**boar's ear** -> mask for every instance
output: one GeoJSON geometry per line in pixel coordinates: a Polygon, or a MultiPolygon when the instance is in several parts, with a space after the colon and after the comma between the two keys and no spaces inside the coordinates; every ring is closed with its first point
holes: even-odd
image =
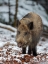
{"type": "Polygon", "coordinates": [[[33,22],[31,22],[28,24],[28,27],[31,31],[33,28],[33,22]]]}
{"type": "Polygon", "coordinates": [[[21,24],[19,20],[17,23],[17,29],[20,24],[21,24]]]}

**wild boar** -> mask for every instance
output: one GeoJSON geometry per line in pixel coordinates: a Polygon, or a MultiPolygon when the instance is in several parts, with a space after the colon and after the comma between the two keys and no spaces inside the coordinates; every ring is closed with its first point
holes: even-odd
{"type": "Polygon", "coordinates": [[[42,34],[43,26],[41,17],[37,14],[35,13],[30,13],[32,12],[29,13],[22,18],[19,22],[19,24],[17,28],[17,31],[16,40],[19,47],[22,47],[22,53],[25,54],[26,54],[26,48],[28,45],[28,54],[34,53],[32,54],[35,56],[37,56],[37,52],[36,48],[37,44],[39,41],[41,34],[42,34]]]}

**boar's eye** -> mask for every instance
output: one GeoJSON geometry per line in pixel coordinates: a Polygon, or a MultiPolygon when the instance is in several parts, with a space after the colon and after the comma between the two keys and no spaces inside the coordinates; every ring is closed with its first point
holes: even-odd
{"type": "Polygon", "coordinates": [[[20,34],[20,31],[17,31],[17,34],[20,34]]]}
{"type": "Polygon", "coordinates": [[[30,33],[26,32],[23,34],[26,35],[30,33]]]}

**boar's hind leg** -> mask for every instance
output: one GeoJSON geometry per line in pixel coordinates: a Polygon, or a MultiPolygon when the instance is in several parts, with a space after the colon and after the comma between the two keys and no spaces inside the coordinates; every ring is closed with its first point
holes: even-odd
{"type": "Polygon", "coordinates": [[[32,49],[34,57],[35,56],[37,56],[36,47],[32,49]]]}
{"type": "Polygon", "coordinates": [[[25,54],[26,54],[26,47],[23,47],[22,49],[22,53],[25,54]]]}
{"type": "Polygon", "coordinates": [[[28,50],[28,54],[31,54],[31,46],[29,46],[28,50]]]}

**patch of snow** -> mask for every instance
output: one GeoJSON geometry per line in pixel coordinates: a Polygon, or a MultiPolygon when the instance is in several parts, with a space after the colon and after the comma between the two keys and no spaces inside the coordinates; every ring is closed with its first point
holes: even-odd
{"type": "Polygon", "coordinates": [[[0,47],[3,47],[5,43],[1,41],[0,42],[0,47]]]}
{"type": "Polygon", "coordinates": [[[21,60],[16,58],[17,59],[13,59],[15,60],[19,63],[21,63],[21,60]]]}
{"type": "Polygon", "coordinates": [[[32,59],[36,62],[38,62],[38,59],[35,57],[32,59]]]}
{"type": "Polygon", "coordinates": [[[8,12],[9,10],[8,6],[0,6],[0,12],[8,12]]]}
{"type": "Polygon", "coordinates": [[[15,47],[11,49],[21,51],[22,49],[16,46],[15,47]]]}
{"type": "Polygon", "coordinates": [[[21,58],[25,58],[23,57],[27,54],[19,54],[21,55],[16,55],[17,59],[19,56],[21,58]]]}
{"type": "Polygon", "coordinates": [[[14,16],[15,12],[15,6],[12,6],[10,11],[14,16]]]}
{"type": "Polygon", "coordinates": [[[8,3],[8,0],[4,0],[4,2],[8,3]]]}
{"type": "Polygon", "coordinates": [[[41,39],[38,44],[41,44],[41,46],[37,45],[37,51],[38,53],[42,53],[45,54],[45,53],[48,53],[48,50],[46,50],[46,49],[48,49],[48,39],[46,39],[46,41],[41,41],[41,39]],[[45,49],[45,50],[44,49],[45,49]]]}
{"type": "Polygon", "coordinates": [[[2,57],[0,57],[0,60],[2,60],[2,57]]]}
{"type": "Polygon", "coordinates": [[[48,56],[46,57],[47,59],[48,57],[48,56]]]}
{"type": "Polygon", "coordinates": [[[16,0],[10,0],[10,5],[15,5],[16,4],[16,0]]]}
{"type": "Polygon", "coordinates": [[[3,17],[7,23],[9,21],[9,17],[8,12],[6,15],[4,12],[3,17]]]}

